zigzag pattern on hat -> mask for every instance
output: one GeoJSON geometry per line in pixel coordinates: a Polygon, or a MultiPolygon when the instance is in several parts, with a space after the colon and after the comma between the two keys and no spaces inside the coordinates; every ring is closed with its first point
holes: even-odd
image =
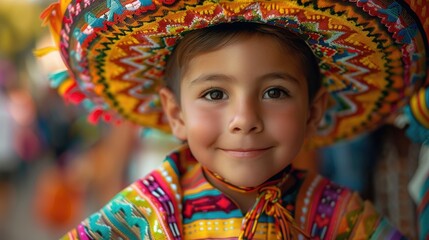
{"type": "MultiPolygon", "coordinates": [[[[163,70],[166,58],[183,32],[225,22],[238,21],[250,21],[283,26],[303,37],[320,60],[321,73],[325,76],[324,85],[331,94],[330,105],[319,132],[310,145],[324,145],[375,128],[384,122],[390,114],[407,103],[409,96],[425,81],[427,70],[426,41],[419,26],[402,1],[373,0],[369,1],[352,0],[348,1],[318,0],[283,1],[279,0],[264,1],[248,0],[196,0],[184,1],[138,0],[74,1],[62,0],[44,13],[45,22],[49,22],[54,35],[58,37],[58,47],[70,69],[70,78],[77,84],[68,84],[65,96],[75,102],[83,102],[93,110],[91,117],[95,122],[98,118],[118,120],[123,117],[145,126],[169,130],[156,93],[163,84],[163,70]],[[58,21],[63,22],[62,26],[58,25],[58,21]]],[[[419,2],[411,1],[411,7],[422,6],[419,2]]],[[[427,12],[423,6],[420,14],[427,12]]]]}

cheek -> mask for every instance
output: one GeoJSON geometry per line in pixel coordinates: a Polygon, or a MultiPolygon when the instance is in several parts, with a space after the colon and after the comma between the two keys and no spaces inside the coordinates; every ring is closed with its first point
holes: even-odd
{"type": "Polygon", "coordinates": [[[306,132],[306,124],[307,118],[304,110],[298,107],[290,107],[286,108],[274,108],[268,109],[265,113],[265,126],[272,136],[281,141],[296,141],[300,142],[306,132]]]}
{"type": "Polygon", "coordinates": [[[188,136],[188,141],[196,140],[201,142],[199,143],[207,143],[211,142],[214,138],[220,134],[222,127],[222,115],[219,110],[212,109],[205,107],[198,106],[198,104],[194,104],[190,109],[193,109],[186,113],[185,118],[185,122],[187,130],[188,136]]]}

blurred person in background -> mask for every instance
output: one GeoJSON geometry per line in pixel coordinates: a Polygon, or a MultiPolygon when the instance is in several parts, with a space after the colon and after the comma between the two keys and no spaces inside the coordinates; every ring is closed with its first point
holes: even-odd
{"type": "Polygon", "coordinates": [[[10,215],[10,209],[13,193],[12,178],[18,167],[19,161],[17,154],[14,149],[14,132],[16,129],[16,124],[10,112],[10,101],[7,94],[6,87],[6,82],[16,74],[14,71],[14,66],[9,62],[5,60],[0,60],[0,235],[5,234],[6,229],[3,229],[8,216],[10,215]]]}

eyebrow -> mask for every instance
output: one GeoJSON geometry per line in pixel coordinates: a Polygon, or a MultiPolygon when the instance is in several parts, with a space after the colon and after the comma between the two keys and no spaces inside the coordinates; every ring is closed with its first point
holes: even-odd
{"type": "Polygon", "coordinates": [[[196,84],[200,82],[207,82],[219,80],[229,80],[233,79],[233,78],[227,75],[223,74],[204,74],[192,80],[189,85],[191,86],[196,84]]]}
{"type": "MultiPolygon", "coordinates": [[[[283,72],[272,72],[261,76],[257,78],[258,81],[262,81],[278,79],[293,82],[297,84],[301,84],[299,80],[293,76],[287,73],[283,72]]],[[[190,83],[191,86],[196,84],[200,82],[206,82],[222,80],[233,80],[234,78],[224,74],[204,74],[192,80],[190,83]]]]}
{"type": "Polygon", "coordinates": [[[297,84],[301,84],[301,81],[300,81],[295,77],[285,72],[270,72],[272,73],[265,74],[258,78],[258,80],[262,81],[263,80],[272,80],[277,79],[289,81],[293,82],[297,84]]]}

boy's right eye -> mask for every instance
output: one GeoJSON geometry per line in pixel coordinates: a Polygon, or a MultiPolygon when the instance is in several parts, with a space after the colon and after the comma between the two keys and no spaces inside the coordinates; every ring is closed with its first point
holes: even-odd
{"type": "Polygon", "coordinates": [[[201,96],[208,100],[222,100],[227,99],[227,95],[222,91],[220,90],[210,90],[203,94],[205,95],[201,96]]]}

